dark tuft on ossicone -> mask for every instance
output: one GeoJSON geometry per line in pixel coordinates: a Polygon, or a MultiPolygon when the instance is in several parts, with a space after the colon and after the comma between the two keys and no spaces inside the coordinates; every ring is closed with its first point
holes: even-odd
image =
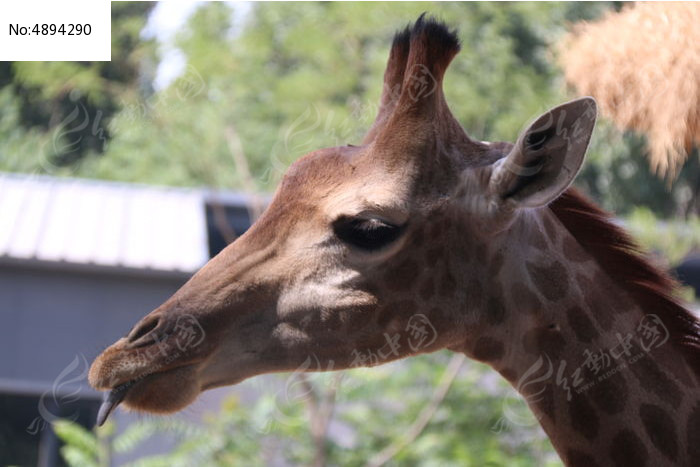
{"type": "Polygon", "coordinates": [[[444,22],[440,21],[433,17],[427,17],[425,12],[418,18],[411,31],[411,40],[419,39],[430,42],[425,45],[440,50],[450,51],[454,55],[461,49],[460,42],[456,29],[450,30],[444,22]]]}
{"type": "Polygon", "coordinates": [[[405,28],[395,33],[392,43],[392,49],[403,50],[407,56],[410,45],[411,31],[411,26],[408,24],[405,28]]]}

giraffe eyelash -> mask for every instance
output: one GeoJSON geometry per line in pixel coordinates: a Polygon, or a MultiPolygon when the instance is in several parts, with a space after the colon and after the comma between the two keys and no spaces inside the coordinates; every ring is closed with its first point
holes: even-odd
{"type": "Polygon", "coordinates": [[[386,221],[374,218],[367,219],[343,216],[333,222],[333,231],[338,238],[345,243],[357,248],[367,251],[377,251],[392,243],[399,238],[405,229],[405,224],[402,226],[397,226],[386,221]]]}

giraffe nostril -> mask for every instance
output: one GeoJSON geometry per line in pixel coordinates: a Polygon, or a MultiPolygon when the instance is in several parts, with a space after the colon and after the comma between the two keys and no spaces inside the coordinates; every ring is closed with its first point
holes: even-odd
{"type": "Polygon", "coordinates": [[[132,344],[140,340],[149,334],[155,329],[157,328],[161,318],[157,317],[148,317],[143,320],[137,324],[127,336],[128,343],[132,344]]]}

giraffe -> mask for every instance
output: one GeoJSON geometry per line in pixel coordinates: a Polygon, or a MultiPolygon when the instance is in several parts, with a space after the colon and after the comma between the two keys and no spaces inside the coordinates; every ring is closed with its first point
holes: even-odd
{"type": "Polygon", "coordinates": [[[291,165],[267,209],[248,231],[202,267],[180,290],[95,359],[88,380],[95,389],[107,391],[98,419],[101,424],[116,405],[154,413],[173,413],[188,405],[204,390],[236,383],[259,374],[296,370],[312,354],[321,368],[335,370],[372,365],[446,348],[490,365],[522,394],[566,465],[691,465],[700,455],[700,323],[673,298],[673,281],[644,257],[624,231],[571,186],[584,158],[596,119],[596,102],[587,96],[553,108],[528,125],[514,144],[471,139],[450,113],[442,88],[444,73],[460,47],[456,32],[425,16],[395,35],[387,64],[378,115],[361,144],[317,150],[291,165]],[[417,316],[432,327],[435,336],[422,347],[408,345],[406,331],[417,316]],[[393,344],[380,360],[357,359],[358,349],[382,350],[393,344]]]}

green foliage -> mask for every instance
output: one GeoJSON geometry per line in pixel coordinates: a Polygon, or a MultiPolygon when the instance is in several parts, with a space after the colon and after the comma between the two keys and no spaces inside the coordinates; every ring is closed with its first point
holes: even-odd
{"type": "Polygon", "coordinates": [[[77,172],[80,162],[88,156],[102,153],[111,137],[105,125],[122,107],[122,102],[144,94],[143,84],[150,82],[149,63],[155,59],[153,42],[141,39],[140,33],[154,4],[150,2],[114,2],[112,6],[112,61],[106,62],[0,62],[0,86],[2,113],[11,112],[12,126],[9,131],[16,140],[27,140],[19,146],[0,147],[0,169],[14,171],[65,174],[77,172]],[[36,139],[42,140],[40,147],[36,148],[36,139]]]}
{"type": "MultiPolygon", "coordinates": [[[[525,409],[526,417],[513,420],[507,416],[506,406],[524,404],[520,397],[492,370],[480,364],[469,362],[463,368],[434,417],[419,437],[396,456],[393,462],[397,465],[474,465],[543,465],[546,460],[557,459],[533,416],[525,409]]],[[[361,465],[386,446],[401,438],[431,397],[451,354],[443,352],[371,369],[352,372],[343,383],[338,414],[339,420],[353,429],[356,435],[354,446],[347,448],[335,444],[331,446],[330,453],[334,460],[330,465],[361,465]]]]}
{"type": "Polygon", "coordinates": [[[80,459],[81,463],[88,463],[90,459],[96,458],[98,451],[98,443],[96,437],[79,425],[65,421],[58,421],[52,426],[58,437],[67,443],[66,450],[66,456],[75,459],[80,459]]]}
{"type": "Polygon", "coordinates": [[[626,219],[626,226],[643,247],[650,251],[659,253],[673,265],[681,261],[689,251],[700,251],[700,217],[694,215],[685,220],[674,220],[660,221],[649,208],[637,207],[626,219]]]}
{"type": "MultiPolygon", "coordinates": [[[[625,220],[625,226],[645,250],[651,252],[661,261],[666,262],[662,265],[668,268],[681,262],[689,252],[700,252],[700,216],[692,215],[687,219],[681,220],[677,219],[659,220],[650,209],[645,207],[637,207],[625,220]]],[[[690,287],[686,287],[681,290],[682,298],[689,303],[700,298],[695,296],[694,290],[690,287]]]]}
{"type": "Polygon", "coordinates": [[[68,420],[60,420],[52,424],[54,432],[64,444],[61,448],[61,453],[66,463],[72,467],[106,467],[110,465],[110,457],[109,440],[113,433],[114,429],[113,423],[109,422],[102,427],[96,429],[94,433],[87,430],[83,427],[76,423],[68,420]]]}
{"type": "MultiPolygon", "coordinates": [[[[139,459],[128,465],[135,467],[208,465],[213,466],[243,465],[260,466],[283,462],[293,465],[311,465],[317,452],[309,430],[308,389],[294,374],[259,377],[242,384],[262,396],[253,404],[243,403],[234,395],[227,397],[216,414],[205,414],[202,425],[194,425],[177,418],[143,420],[130,425],[124,432],[112,438],[113,426],[97,429],[97,436],[68,421],[56,424],[57,435],[67,444],[61,452],[69,465],[97,465],[100,440],[111,440],[104,452],[129,453],[156,434],[177,440],[177,446],[168,453],[139,459]]],[[[560,465],[552,447],[522,399],[492,370],[482,364],[465,363],[431,421],[417,438],[397,454],[387,465],[460,466],[512,465],[523,466],[560,465]]],[[[326,466],[361,466],[388,445],[401,440],[433,395],[451,354],[442,352],[369,369],[360,369],[342,373],[308,374],[307,378],[316,394],[321,394],[337,386],[335,410],[325,445],[326,466]]]]}
{"type": "MultiPolygon", "coordinates": [[[[523,2],[395,3],[310,2],[301,4],[271,3],[255,4],[245,19],[234,15],[227,4],[215,2],[201,4],[176,36],[176,44],[186,57],[186,71],[166,88],[155,92],[150,85],[157,58],[155,45],[139,36],[151,4],[113,3],[113,62],[92,63],[13,63],[9,69],[0,65],[0,86],[4,77],[8,83],[0,95],[5,113],[0,130],[10,143],[2,145],[1,170],[34,171],[170,185],[204,185],[231,189],[250,188],[250,177],[258,191],[271,191],[288,165],[300,156],[318,148],[358,142],[375,117],[389,44],[394,32],[426,10],[459,29],[463,47],[446,77],[445,92],[455,115],[476,139],[513,141],[531,118],[568,97],[554,59],[556,44],[570,22],[595,19],[612,6],[608,3],[523,2]]],[[[647,206],[660,216],[687,215],[700,209],[700,158],[693,154],[672,188],[649,171],[643,136],[622,133],[602,121],[594,136],[586,165],[576,183],[605,207],[623,215],[641,205],[647,206]]]]}
{"type": "MultiPolygon", "coordinates": [[[[241,175],[232,161],[230,144],[225,135],[236,132],[260,189],[272,189],[285,167],[299,156],[314,149],[358,141],[375,116],[389,43],[395,30],[427,10],[459,28],[464,46],[444,84],[456,115],[477,138],[513,140],[529,118],[562,99],[556,71],[548,56],[549,47],[563,30],[563,23],[576,9],[578,17],[592,16],[603,9],[598,3],[585,8],[562,3],[496,5],[487,3],[447,4],[394,3],[360,4],[346,3],[256,4],[245,27],[232,32],[232,18],[226,4],[210,3],[198,8],[176,40],[187,59],[186,73],[168,88],[150,96],[126,91],[120,95],[120,110],[111,118],[104,117],[110,139],[104,155],[81,159],[75,169],[79,175],[125,180],[183,185],[200,184],[228,187],[242,186],[241,175]]],[[[106,102],[113,84],[99,78],[99,65],[57,64],[17,65],[19,80],[35,87],[44,98],[53,98],[65,87],[79,89],[92,103],[106,102]]]]}
{"type": "Polygon", "coordinates": [[[24,128],[20,123],[20,103],[10,87],[0,88],[0,107],[2,111],[0,115],[0,170],[9,171],[31,172],[43,166],[47,161],[50,138],[40,130],[24,128]]]}
{"type": "Polygon", "coordinates": [[[634,211],[636,207],[644,206],[661,218],[680,217],[687,217],[695,213],[700,213],[700,159],[696,150],[689,158],[676,179],[672,182],[661,179],[649,171],[646,150],[646,141],[642,136],[632,133],[621,134],[608,122],[601,120],[597,125],[583,170],[578,176],[575,183],[607,209],[619,215],[627,215],[634,211]]]}

